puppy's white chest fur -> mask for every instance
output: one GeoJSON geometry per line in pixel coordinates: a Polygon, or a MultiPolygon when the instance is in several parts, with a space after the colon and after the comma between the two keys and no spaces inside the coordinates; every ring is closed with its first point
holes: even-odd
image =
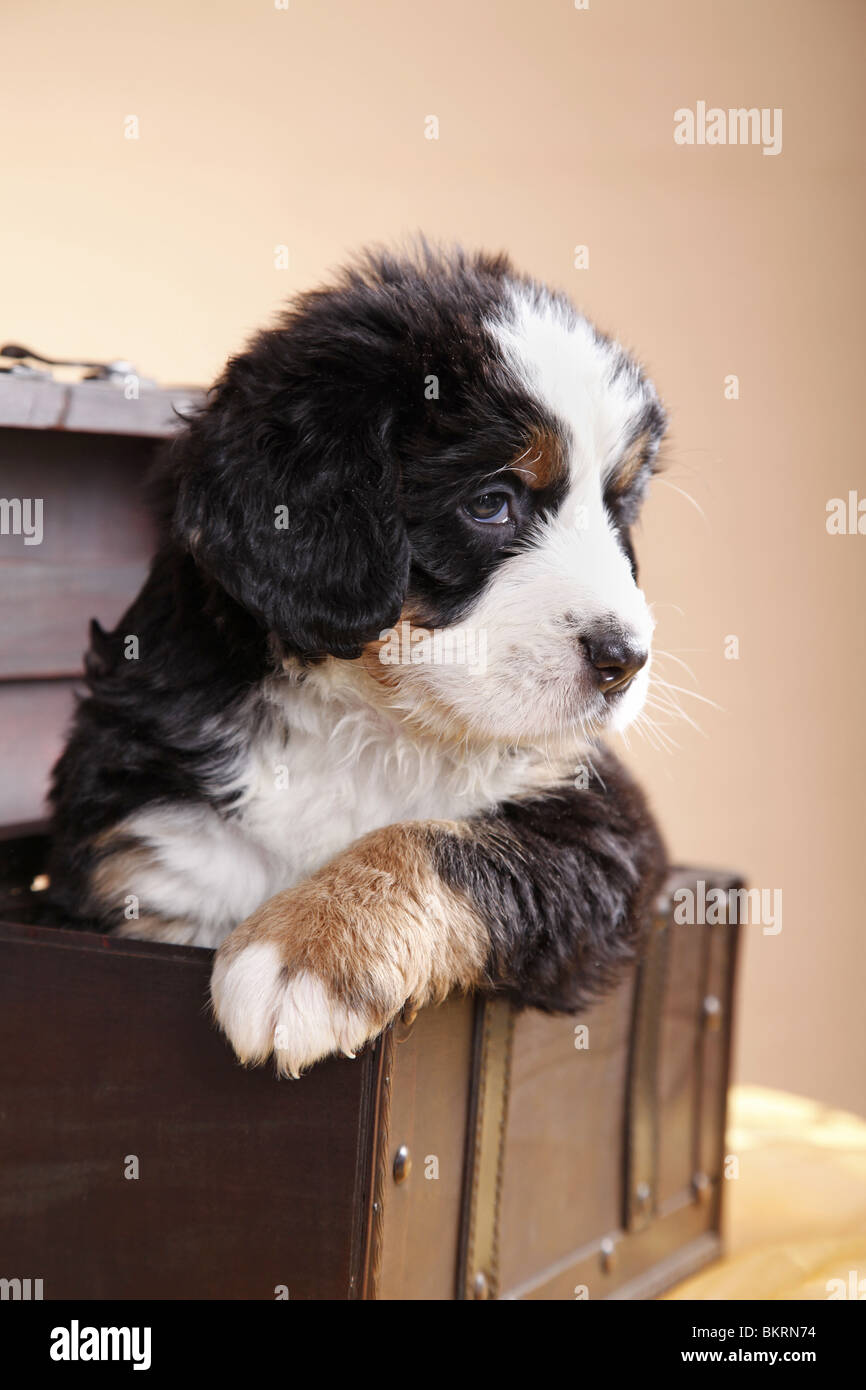
{"type": "Polygon", "coordinates": [[[253,743],[243,775],[244,789],[238,818],[245,833],[277,860],[291,883],[306,876],[359,837],[386,824],[415,819],[449,819],[470,815],[526,787],[528,770],[538,762],[537,755],[492,749],[474,755],[413,733],[395,717],[372,706],[347,685],[334,687],[327,676],[291,690],[273,682],[267,689],[271,723],[253,743]]]}
{"type": "MultiPolygon", "coordinates": [[[[281,678],[266,682],[253,719],[242,711],[243,738],[228,788],[236,797],[229,812],[220,812],[210,807],[147,809],[131,817],[124,828],[148,845],[148,865],[131,888],[151,910],[178,926],[146,934],[212,947],[268,898],[302,880],[369,831],[404,820],[465,818],[541,783],[545,761],[536,751],[490,748],[474,752],[414,733],[400,720],[366,700],[352,684],[327,668],[299,686],[281,678]]],[[[132,922],[123,934],[137,934],[132,922]]]]}

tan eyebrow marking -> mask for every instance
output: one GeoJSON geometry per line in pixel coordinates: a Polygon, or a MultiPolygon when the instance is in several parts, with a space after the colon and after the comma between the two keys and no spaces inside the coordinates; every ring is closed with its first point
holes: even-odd
{"type": "Polygon", "coordinates": [[[533,431],[527,447],[514,463],[509,466],[509,471],[516,473],[523,478],[529,488],[533,490],[541,490],[564,478],[566,474],[566,463],[562,443],[554,431],[546,428],[540,428],[533,431]]]}
{"type": "Polygon", "coordinates": [[[653,432],[648,428],[641,432],[628,447],[624,455],[612,472],[609,479],[609,486],[614,495],[619,496],[626,492],[635,481],[647,461],[653,432]]]}

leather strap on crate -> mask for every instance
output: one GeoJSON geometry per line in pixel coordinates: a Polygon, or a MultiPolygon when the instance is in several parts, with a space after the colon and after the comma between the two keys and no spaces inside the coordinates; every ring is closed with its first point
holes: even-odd
{"type": "Polygon", "coordinates": [[[349,1298],[373,1299],[377,1297],[383,1249],[385,1193],[390,1126],[391,1092],[396,1025],[392,1024],[384,1032],[370,1051],[365,1054],[367,1081],[363,1101],[363,1119],[359,1127],[362,1132],[370,1131],[369,1166],[371,1188],[368,1202],[356,1201],[357,1218],[367,1226],[364,1232],[356,1231],[353,1246],[352,1272],[350,1278],[349,1298]]]}
{"type": "MultiPolygon", "coordinates": [[[[707,926],[702,987],[700,1039],[698,1059],[698,1082],[696,1104],[696,1145],[693,1183],[696,1200],[712,1206],[712,1225],[717,1228],[720,1223],[720,1204],[725,1152],[724,1148],[727,1102],[726,1078],[729,1070],[732,1030],[733,997],[739,934],[741,930],[736,920],[727,919],[723,922],[707,926]]],[[[745,889],[744,880],[732,876],[717,883],[727,894],[745,889]]]]}
{"type": "Polygon", "coordinates": [[[472,1075],[470,1089],[465,1183],[462,1210],[457,1295],[459,1299],[496,1299],[499,1292],[499,1220],[515,1011],[509,1003],[501,1000],[479,998],[476,1004],[472,1075]]]}
{"type": "Polygon", "coordinates": [[[631,1048],[627,1097],[625,1161],[625,1199],[624,1228],[633,1233],[643,1229],[652,1221],[656,1208],[659,1132],[658,1068],[670,929],[668,917],[656,912],[636,975],[631,1048]]]}

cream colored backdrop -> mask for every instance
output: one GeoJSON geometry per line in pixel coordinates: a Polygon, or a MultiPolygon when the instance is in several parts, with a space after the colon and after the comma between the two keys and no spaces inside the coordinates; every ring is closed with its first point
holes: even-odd
{"type": "MultiPolygon", "coordinates": [[[[292,289],[311,285],[358,244],[414,232],[510,251],[520,266],[568,290],[600,324],[639,350],[672,414],[669,471],[649,504],[639,545],[644,585],[658,605],[658,645],[692,665],[699,691],[723,711],[682,698],[703,729],[671,728],[680,748],[665,755],[633,737],[631,751],[679,860],[736,866],[758,887],[783,890],[783,930],[775,936],[747,926],[738,1036],[738,1075],[866,1111],[866,1028],[862,932],[864,727],[862,594],[866,536],[826,534],[826,501],[866,487],[863,457],[863,49],[866,7],[856,0],[594,0],[582,11],[570,0],[289,0],[285,11],[269,0],[32,0],[27,6],[0,0],[3,215],[0,221],[0,334],[55,355],[124,356],[163,381],[205,382],[292,289]],[[783,152],[770,158],[757,147],[678,146],[673,139],[675,108],[709,106],[783,109],[783,152]],[[724,398],[727,375],[739,377],[739,400],[724,398]],[[574,268],[576,245],[588,247],[589,268],[574,268]],[[439,140],[425,139],[425,118],[438,117],[439,140]],[[288,247],[288,270],[275,269],[275,247],[288,247]],[[124,138],[127,117],[138,117],[139,139],[124,138]],[[730,636],[739,639],[739,659],[724,656],[730,636]]],[[[668,658],[666,677],[688,687],[693,681],[668,658]]]]}

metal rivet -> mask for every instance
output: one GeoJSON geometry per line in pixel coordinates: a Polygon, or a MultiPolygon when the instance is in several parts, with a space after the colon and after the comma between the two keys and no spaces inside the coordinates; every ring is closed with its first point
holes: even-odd
{"type": "Polygon", "coordinates": [[[490,1297],[490,1285],[487,1275],[482,1271],[478,1271],[474,1278],[472,1287],[474,1300],[488,1300],[490,1297]]]}
{"type": "Polygon", "coordinates": [[[400,1184],[404,1182],[410,1175],[412,1166],[412,1162],[409,1148],[404,1144],[398,1149],[394,1159],[393,1168],[393,1176],[395,1183],[400,1184]]]}
{"type": "Polygon", "coordinates": [[[607,1237],[600,1242],[600,1252],[601,1266],[604,1273],[611,1273],[615,1269],[616,1263],[616,1251],[614,1239],[607,1237]]]}
{"type": "Polygon", "coordinates": [[[722,1019],[722,1003],[715,995],[707,995],[703,1001],[703,1008],[704,1024],[707,1030],[716,1031],[720,1028],[722,1019]]]}
{"type": "Polygon", "coordinates": [[[652,1190],[648,1183],[641,1182],[636,1185],[634,1196],[635,1203],[641,1213],[645,1213],[650,1203],[652,1195],[652,1190]]]}
{"type": "Polygon", "coordinates": [[[712,1184],[710,1179],[706,1173],[698,1172],[693,1176],[692,1183],[696,1199],[701,1205],[705,1205],[709,1201],[712,1194],[712,1184]]]}

